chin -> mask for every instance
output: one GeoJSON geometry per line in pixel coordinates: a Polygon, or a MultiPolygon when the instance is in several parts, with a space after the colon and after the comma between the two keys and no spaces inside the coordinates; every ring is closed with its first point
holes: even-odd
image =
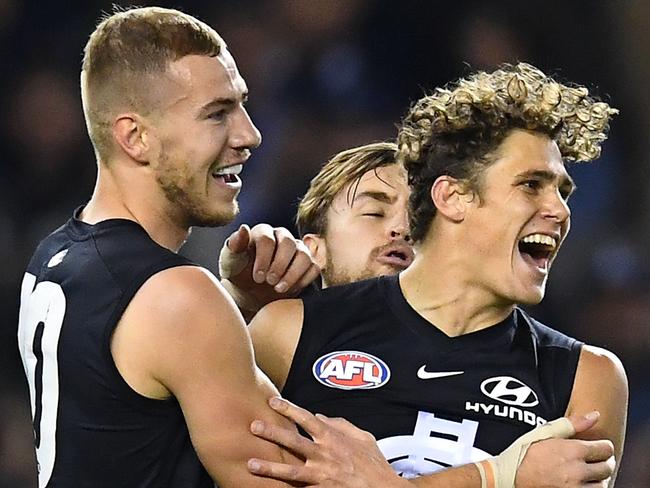
{"type": "Polygon", "coordinates": [[[232,222],[239,213],[239,208],[236,201],[230,209],[221,209],[210,211],[205,211],[198,215],[193,215],[191,220],[192,222],[191,226],[206,227],[219,227],[224,226],[232,222]]]}
{"type": "Polygon", "coordinates": [[[516,304],[527,305],[531,306],[539,304],[543,299],[545,295],[545,285],[538,287],[531,287],[530,289],[524,290],[520,293],[516,300],[516,304]]]}
{"type": "Polygon", "coordinates": [[[390,276],[396,275],[398,274],[406,268],[393,267],[389,266],[385,266],[380,270],[373,274],[371,277],[390,276]]]}

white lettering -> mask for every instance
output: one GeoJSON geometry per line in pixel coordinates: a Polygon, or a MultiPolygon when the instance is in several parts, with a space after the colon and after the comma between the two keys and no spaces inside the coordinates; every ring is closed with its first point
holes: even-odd
{"type": "Polygon", "coordinates": [[[534,412],[522,410],[518,408],[493,404],[486,404],[478,402],[477,403],[466,401],[465,406],[465,410],[488,415],[492,414],[492,415],[505,418],[506,417],[523,422],[532,426],[538,426],[547,423],[547,421],[541,417],[536,416],[534,412]]]}
{"type": "Polygon", "coordinates": [[[535,426],[536,424],[536,417],[533,413],[529,411],[525,411],[524,414],[524,422],[530,425],[535,426]]]}
{"type": "Polygon", "coordinates": [[[483,410],[485,414],[489,414],[492,409],[493,409],[495,405],[491,404],[489,405],[483,404],[481,403],[480,405],[483,410]]]}
{"type": "Polygon", "coordinates": [[[506,406],[495,405],[495,415],[501,417],[507,417],[508,415],[508,407],[506,406]],[[501,406],[502,410],[500,410],[500,408],[501,406]]]}
{"type": "Polygon", "coordinates": [[[350,380],[356,375],[362,372],[365,363],[360,361],[352,360],[348,360],[345,365],[345,368],[343,376],[339,378],[341,379],[350,380]]]}
{"type": "Polygon", "coordinates": [[[370,382],[376,384],[380,383],[382,377],[373,375],[375,366],[373,363],[365,362],[363,368],[363,380],[366,382],[370,382]]]}
{"type": "Polygon", "coordinates": [[[515,419],[515,415],[519,421],[523,421],[523,411],[515,407],[511,407],[509,416],[511,419],[515,419]]]}
{"type": "Polygon", "coordinates": [[[480,412],[479,404],[477,403],[472,403],[468,401],[466,401],[466,403],[465,407],[466,411],[471,411],[480,412]]]}
{"type": "Polygon", "coordinates": [[[344,373],[344,369],[342,361],[339,359],[332,359],[323,369],[319,376],[321,378],[326,378],[332,376],[337,378],[341,378],[344,373]]]}

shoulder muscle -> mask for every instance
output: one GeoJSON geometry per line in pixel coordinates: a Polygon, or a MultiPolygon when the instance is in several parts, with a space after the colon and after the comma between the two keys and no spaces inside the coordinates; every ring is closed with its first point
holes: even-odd
{"type": "Polygon", "coordinates": [[[254,346],[256,360],[261,369],[269,376],[278,389],[282,389],[289,372],[301,333],[303,320],[303,302],[299,299],[275,301],[260,310],[251,323],[249,327],[254,346]]]}
{"type": "Polygon", "coordinates": [[[230,297],[223,289],[214,276],[207,271],[196,267],[178,267],[161,272],[150,279],[136,294],[123,319],[124,331],[133,331],[128,347],[127,360],[144,357],[147,375],[163,387],[178,400],[188,426],[193,444],[202,462],[220,486],[277,486],[273,481],[252,479],[246,468],[246,460],[261,454],[275,460],[283,459],[283,455],[278,448],[253,436],[249,431],[250,422],[256,418],[285,425],[267,406],[267,400],[278,392],[255,365],[251,342],[243,320],[230,297]],[[138,352],[133,347],[138,341],[142,346],[138,352]]]}
{"type": "MultiPolygon", "coordinates": [[[[601,415],[597,424],[591,429],[581,434],[580,437],[586,439],[609,439],[614,444],[616,460],[618,465],[622,456],[627,416],[628,400],[628,385],[626,373],[620,360],[611,352],[601,348],[586,345],[582,348],[567,414],[583,414],[593,410],[599,411],[601,415]]],[[[614,486],[612,481],[609,486],[614,486]]]]}

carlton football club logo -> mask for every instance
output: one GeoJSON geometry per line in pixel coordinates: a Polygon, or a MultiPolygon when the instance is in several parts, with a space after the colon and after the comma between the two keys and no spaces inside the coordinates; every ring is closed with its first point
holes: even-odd
{"type": "Polygon", "coordinates": [[[357,389],[371,389],[378,388],[386,384],[390,378],[390,370],[384,361],[367,353],[356,351],[336,351],[323,356],[314,363],[312,371],[317,380],[328,387],[348,390],[357,389]]]}

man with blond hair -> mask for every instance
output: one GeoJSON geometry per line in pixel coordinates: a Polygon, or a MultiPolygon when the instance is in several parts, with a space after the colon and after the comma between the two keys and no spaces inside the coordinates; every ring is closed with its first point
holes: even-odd
{"type": "Polygon", "coordinates": [[[312,181],[298,208],[296,222],[299,234],[308,247],[321,270],[322,287],[331,286],[399,272],[403,270],[412,262],[413,254],[408,228],[406,207],[408,195],[404,169],[395,162],[396,144],[388,142],[378,142],[343,151],[332,158],[312,181]]]}
{"type": "MultiPolygon", "coordinates": [[[[116,12],[100,22],[86,45],[81,76],[82,101],[89,134],[95,150],[98,174],[92,199],[38,246],[23,279],[18,333],[20,350],[30,389],[40,488],[212,487],[215,480],[222,487],[287,486],[280,482],[252,477],[246,469],[246,459],[260,453],[280,461],[299,462],[291,453],[249,434],[250,420],[260,415],[272,423],[290,424],[268,408],[265,401],[278,393],[254,363],[250,340],[236,305],[213,275],[176,253],[194,226],[218,226],[230,222],[238,212],[236,198],[242,185],[238,174],[262,138],[246,112],[247,87],[222,39],[210,26],[177,10],[149,7],[116,12]]],[[[273,231],[259,242],[274,242],[267,262],[255,264],[262,273],[273,269],[285,283],[279,290],[303,286],[318,274],[305,248],[286,233],[273,231]]],[[[246,230],[236,245],[244,248],[256,245],[256,233],[246,230]]]]}

